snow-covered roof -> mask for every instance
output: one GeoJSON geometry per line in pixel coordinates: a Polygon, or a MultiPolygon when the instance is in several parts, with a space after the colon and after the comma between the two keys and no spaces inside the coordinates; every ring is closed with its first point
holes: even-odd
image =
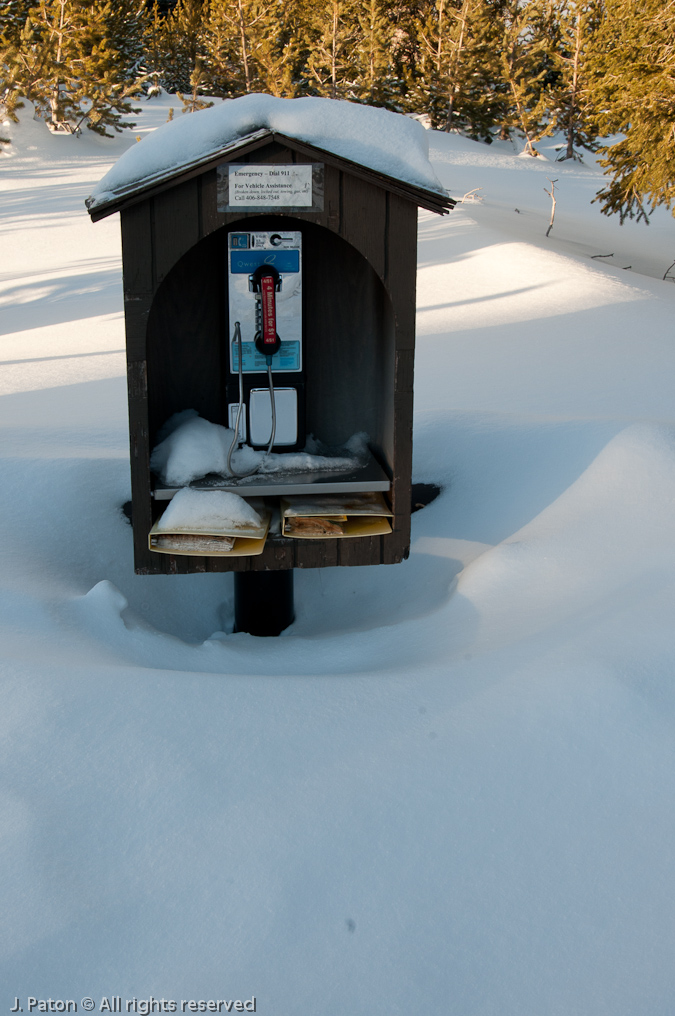
{"type": "Polygon", "coordinates": [[[387,110],[345,101],[314,97],[284,99],[262,94],[249,94],[167,122],[125,152],[94,189],[86,204],[92,214],[108,206],[115,205],[130,195],[169,180],[231,151],[253,135],[273,132],[308,144],[404,184],[442,197],[445,205],[449,204],[446,193],[429,162],[427,132],[419,122],[387,110]]]}

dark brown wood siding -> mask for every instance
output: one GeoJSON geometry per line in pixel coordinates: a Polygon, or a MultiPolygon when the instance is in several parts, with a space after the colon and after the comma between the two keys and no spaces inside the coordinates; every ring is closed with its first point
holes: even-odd
{"type": "MultiPolygon", "coordinates": [[[[211,169],[122,212],[122,221],[135,561],[139,573],[176,573],[394,563],[407,557],[409,549],[414,355],[417,205],[402,197],[326,163],[324,173],[324,210],[291,214],[281,221],[303,228],[308,430],[328,443],[339,444],[359,429],[369,432],[375,451],[392,476],[393,534],[370,539],[307,541],[270,538],[262,556],[251,558],[184,558],[153,554],[147,550],[147,532],[161,508],[152,500],[149,453],[160,427],[176,411],[192,408],[211,421],[225,423],[222,351],[226,346],[225,227],[271,221],[269,216],[218,213],[216,169],[211,169]]],[[[271,141],[237,162],[311,162],[312,157],[271,141]]]]}

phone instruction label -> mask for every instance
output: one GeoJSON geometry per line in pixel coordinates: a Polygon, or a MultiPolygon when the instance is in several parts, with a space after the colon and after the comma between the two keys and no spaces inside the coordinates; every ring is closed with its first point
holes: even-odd
{"type": "MultiPolygon", "coordinates": [[[[300,354],[300,345],[299,341],[282,341],[279,352],[275,355],[273,369],[277,371],[291,371],[296,372],[301,369],[300,354]]],[[[242,342],[242,365],[243,372],[263,372],[267,371],[266,357],[258,351],[253,342],[242,342]]],[[[239,368],[238,344],[233,341],[231,353],[232,370],[236,372],[239,368]]]]}

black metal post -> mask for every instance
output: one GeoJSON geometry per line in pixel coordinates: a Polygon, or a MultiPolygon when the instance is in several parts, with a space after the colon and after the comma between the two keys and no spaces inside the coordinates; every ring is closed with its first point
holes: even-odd
{"type": "Polygon", "coordinates": [[[294,621],[293,570],[250,572],[235,572],[235,632],[244,632],[257,636],[277,636],[294,621]]]}

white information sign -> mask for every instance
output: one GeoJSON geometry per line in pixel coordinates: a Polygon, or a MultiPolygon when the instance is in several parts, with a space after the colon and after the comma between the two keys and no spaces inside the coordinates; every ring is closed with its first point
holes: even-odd
{"type": "Polygon", "coordinates": [[[229,165],[229,205],[243,207],[259,206],[264,208],[279,206],[312,207],[312,165],[229,165]]]}

